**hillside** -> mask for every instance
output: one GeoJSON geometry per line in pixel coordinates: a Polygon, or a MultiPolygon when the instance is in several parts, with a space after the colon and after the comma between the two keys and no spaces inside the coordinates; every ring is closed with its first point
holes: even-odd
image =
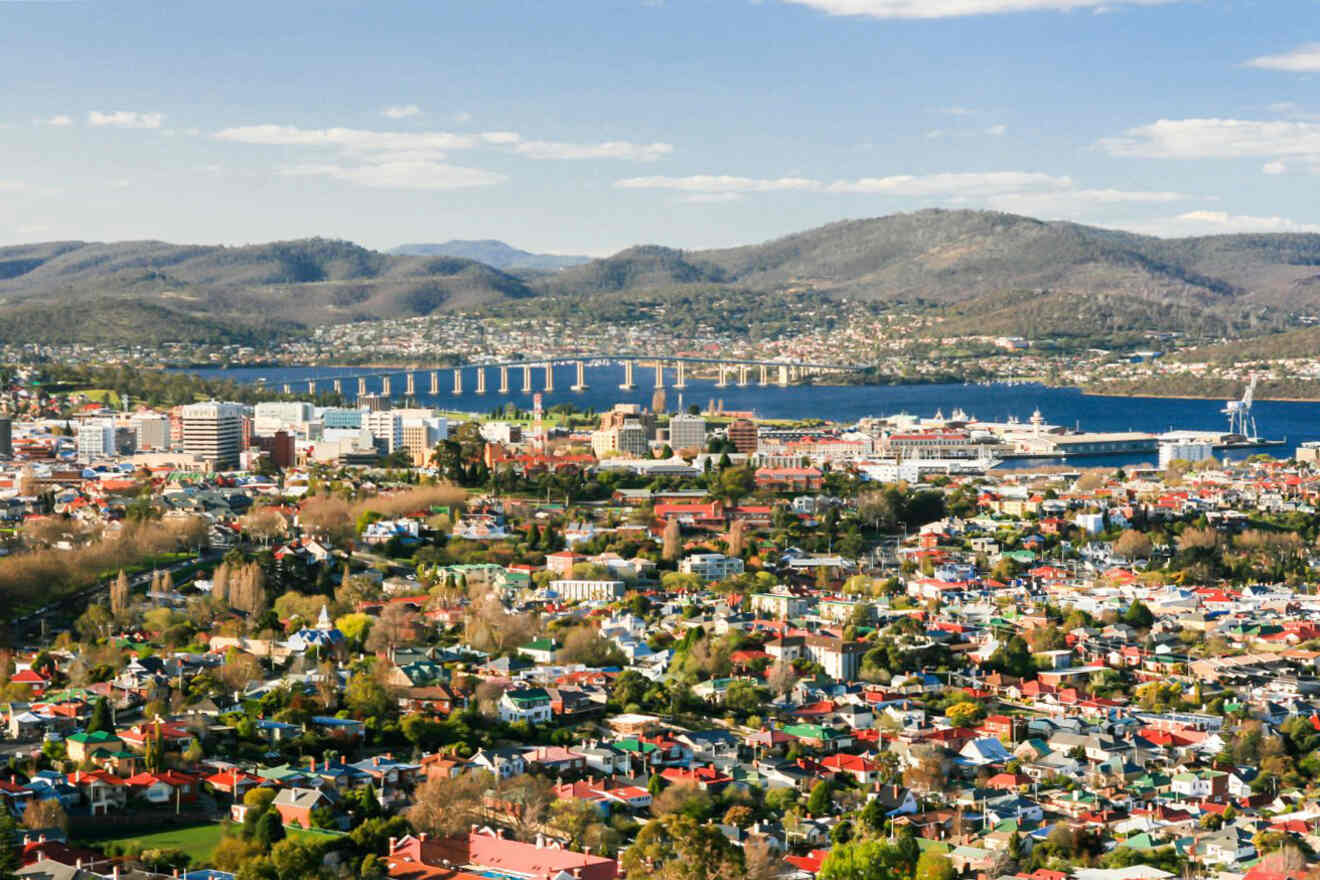
{"type": "Polygon", "coordinates": [[[556,290],[576,288],[584,292],[654,285],[720,282],[758,289],[807,289],[826,294],[876,300],[951,304],[1009,291],[1045,290],[1082,294],[1115,294],[1198,306],[1307,308],[1320,303],[1320,235],[1235,235],[1171,240],[995,212],[928,210],[873,219],[843,221],[760,244],[720,250],[678,251],[652,247],[633,248],[615,256],[561,272],[550,282],[556,290]]]}
{"type": "Polygon", "coordinates": [[[504,242],[496,240],[451,240],[443,243],[429,244],[407,244],[391,249],[390,254],[406,256],[448,256],[474,260],[504,271],[539,271],[552,272],[590,262],[592,258],[586,256],[533,253],[513,247],[504,242]]]}
{"type": "Polygon", "coordinates": [[[345,242],[314,239],[241,247],[185,246],[154,242],[98,243],[66,242],[0,248],[0,340],[33,341],[36,327],[43,342],[148,341],[248,342],[320,324],[428,314],[534,295],[522,280],[476,261],[451,257],[390,256],[345,242]]]}
{"type": "Polygon", "coordinates": [[[949,315],[940,332],[990,333],[1032,336],[1133,338],[1148,330],[1174,330],[1201,337],[1234,339],[1278,332],[1297,314],[1320,314],[1320,235],[1284,234],[1165,239],[994,212],[929,210],[871,219],[839,222],[756,245],[690,252],[654,245],[632,247],[610,257],[550,271],[519,267],[518,274],[469,257],[430,254],[452,247],[508,267],[526,253],[494,241],[404,246],[427,254],[384,254],[346,242],[315,239],[238,247],[174,245],[158,242],[93,243],[59,242],[0,248],[0,341],[257,341],[319,325],[477,308],[499,313],[537,296],[545,313],[624,313],[646,300],[670,321],[729,318],[728,301],[756,302],[755,314],[775,313],[762,332],[794,322],[784,311],[822,297],[925,305],[949,315]]]}

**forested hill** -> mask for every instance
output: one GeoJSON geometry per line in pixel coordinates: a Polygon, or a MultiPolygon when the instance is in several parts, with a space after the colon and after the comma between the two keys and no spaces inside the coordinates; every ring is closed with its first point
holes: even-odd
{"type": "Polygon", "coordinates": [[[1179,239],[1164,239],[995,212],[929,210],[872,219],[843,221],[764,243],[728,249],[685,251],[643,246],[557,274],[551,283],[556,290],[604,291],[633,289],[655,284],[724,283],[752,289],[799,288],[869,299],[954,303],[1010,291],[1039,290],[1130,295],[1150,299],[1177,299],[1216,303],[1228,300],[1280,308],[1307,308],[1320,304],[1320,234],[1233,235],[1179,239]]]}
{"type": "MultiPolygon", "coordinates": [[[[386,254],[341,241],[313,239],[240,247],[170,245],[159,242],[94,243],[62,242],[0,248],[0,341],[253,341],[318,325],[480,307],[497,312],[533,297],[553,297],[553,310],[604,309],[651,294],[702,303],[732,296],[848,297],[877,302],[922,303],[949,311],[954,321],[945,329],[1039,335],[1065,333],[1083,323],[1123,332],[1182,328],[1203,335],[1248,336],[1279,329],[1290,314],[1320,314],[1320,235],[1286,234],[1163,239],[994,212],[930,210],[871,219],[839,222],[764,243],[728,249],[687,251],[649,244],[558,271],[504,270],[466,257],[386,254]]],[[[498,242],[463,242],[501,262],[520,252],[498,242]]]]}
{"type": "Polygon", "coordinates": [[[241,247],[173,245],[155,241],[112,243],[63,242],[0,248],[0,340],[58,342],[81,341],[245,341],[321,324],[427,314],[535,295],[523,280],[477,261],[452,257],[392,256],[340,241],[310,239],[241,247]]]}

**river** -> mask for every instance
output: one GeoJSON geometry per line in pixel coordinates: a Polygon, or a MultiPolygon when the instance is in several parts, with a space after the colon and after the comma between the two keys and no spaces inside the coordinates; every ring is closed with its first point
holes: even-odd
{"type": "MultiPolygon", "coordinates": [[[[976,418],[999,421],[1012,417],[1025,421],[1038,408],[1047,422],[1092,431],[1226,430],[1223,402],[1214,400],[1088,396],[1073,388],[1055,388],[1037,384],[856,386],[716,387],[713,380],[688,377],[686,390],[666,389],[668,410],[695,404],[704,408],[712,401],[722,401],[725,410],[749,410],[764,418],[817,418],[848,423],[863,417],[909,413],[926,417],[959,409],[976,418]]],[[[600,411],[622,401],[650,406],[654,389],[654,369],[636,369],[637,390],[622,392],[623,367],[615,365],[588,368],[586,379],[590,387],[581,393],[569,390],[576,378],[571,366],[555,367],[555,392],[543,393],[543,406],[564,402],[600,411]]],[[[475,395],[475,367],[464,369],[464,394],[452,394],[452,370],[440,370],[440,395],[430,395],[428,374],[417,375],[418,403],[439,409],[486,413],[510,401],[522,409],[531,408],[531,394],[516,390],[508,395],[497,394],[498,370],[487,369],[488,394],[475,395]]],[[[1256,402],[1254,413],[1261,437],[1288,440],[1286,445],[1265,450],[1276,456],[1289,456],[1301,441],[1320,441],[1320,402],[1256,402]]],[[[320,390],[328,390],[334,376],[352,376],[375,369],[350,367],[193,368],[199,376],[245,382],[263,381],[271,385],[292,384],[295,391],[306,390],[308,379],[317,379],[320,390]]],[[[1070,457],[1069,465],[1127,464],[1150,459],[1154,456],[1070,457]]],[[[392,377],[392,391],[401,397],[405,384],[402,370],[392,377]]],[[[510,385],[520,390],[523,373],[518,369],[510,371],[510,385]]],[[[533,369],[535,386],[544,386],[544,368],[533,369]]],[[[350,395],[356,391],[356,383],[344,382],[344,392],[350,395]]],[[[673,369],[666,371],[666,383],[674,382],[673,369]]],[[[379,380],[371,380],[370,389],[379,389],[379,380]]]]}

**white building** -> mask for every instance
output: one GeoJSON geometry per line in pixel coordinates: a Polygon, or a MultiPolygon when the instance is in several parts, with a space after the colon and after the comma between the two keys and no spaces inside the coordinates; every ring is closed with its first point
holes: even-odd
{"type": "Polygon", "coordinates": [[[558,594],[560,598],[566,601],[611,601],[623,597],[626,589],[624,580],[592,580],[564,579],[549,582],[548,588],[558,594]]]}
{"type": "Polygon", "coordinates": [[[242,438],[242,424],[244,408],[238,404],[213,402],[185,405],[181,410],[184,452],[199,459],[213,471],[237,468],[242,438]]]}
{"type": "Polygon", "coordinates": [[[1190,442],[1171,442],[1159,444],[1159,468],[1167,468],[1174,460],[1181,460],[1195,463],[1201,461],[1213,459],[1215,453],[1214,448],[1210,443],[1190,442]]]}
{"type": "Polygon", "coordinates": [[[403,447],[403,421],[399,413],[391,410],[367,412],[363,418],[363,425],[372,435],[375,439],[383,444],[385,453],[393,453],[403,447]]]}
{"type": "Polygon", "coordinates": [[[744,564],[742,559],[717,553],[692,554],[679,562],[679,572],[695,575],[705,581],[718,581],[744,572],[744,564]]]}
{"type": "Polygon", "coordinates": [[[257,404],[254,409],[253,424],[253,432],[259,436],[272,436],[280,430],[297,430],[313,419],[314,408],[310,403],[298,401],[270,401],[257,404]]]}
{"type": "Polygon", "coordinates": [[[669,446],[675,450],[695,448],[703,450],[706,446],[706,434],[707,428],[705,419],[701,416],[686,414],[676,414],[669,420],[669,446]]]}
{"type": "Polygon", "coordinates": [[[80,461],[89,462],[97,459],[110,458],[116,456],[116,431],[115,420],[111,417],[97,417],[81,420],[78,427],[77,440],[78,457],[80,461]]]}

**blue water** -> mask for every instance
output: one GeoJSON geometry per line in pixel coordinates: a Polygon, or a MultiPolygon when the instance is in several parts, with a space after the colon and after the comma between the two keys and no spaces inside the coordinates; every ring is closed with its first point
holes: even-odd
{"type": "MultiPolygon", "coordinates": [[[[1000,421],[1012,416],[1024,421],[1038,408],[1047,422],[1093,431],[1227,430],[1222,401],[1088,396],[1073,388],[1053,388],[1035,384],[863,386],[716,387],[713,380],[688,377],[686,390],[666,389],[668,410],[696,403],[704,409],[711,400],[722,401],[725,410],[749,410],[768,418],[815,418],[848,423],[865,416],[893,415],[902,412],[926,416],[961,408],[972,417],[1000,421]]],[[[572,366],[562,365],[554,369],[555,392],[543,392],[543,406],[564,402],[601,411],[623,401],[649,406],[654,392],[654,369],[636,369],[634,379],[639,388],[630,392],[619,390],[624,368],[617,365],[587,368],[586,380],[590,387],[582,393],[569,390],[576,378],[572,366]]],[[[510,370],[511,394],[498,394],[498,370],[487,368],[487,394],[475,395],[476,367],[466,367],[463,374],[464,394],[452,394],[453,369],[440,370],[440,394],[429,395],[429,372],[417,374],[417,400],[421,405],[452,410],[486,413],[508,401],[525,410],[532,407],[531,393],[522,391],[522,369],[510,370]]],[[[1287,445],[1264,450],[1278,457],[1287,457],[1303,441],[1320,441],[1320,403],[1268,402],[1257,402],[1253,411],[1261,437],[1287,440],[1287,445]]],[[[334,376],[354,376],[370,370],[351,367],[274,367],[266,368],[210,368],[191,371],[203,376],[246,382],[263,380],[274,387],[289,383],[297,391],[306,391],[308,379],[316,379],[320,390],[329,391],[334,376]]],[[[1070,457],[1069,465],[1130,463],[1153,458],[1153,453],[1143,456],[1070,457]]],[[[390,373],[394,397],[402,398],[405,386],[404,372],[390,373]]],[[[532,369],[535,391],[544,388],[544,367],[532,369]]],[[[348,397],[356,393],[356,382],[344,380],[343,389],[348,397]]],[[[379,391],[380,379],[370,379],[368,391],[379,391]]],[[[672,369],[666,371],[666,384],[671,386],[676,377],[672,369]]]]}

